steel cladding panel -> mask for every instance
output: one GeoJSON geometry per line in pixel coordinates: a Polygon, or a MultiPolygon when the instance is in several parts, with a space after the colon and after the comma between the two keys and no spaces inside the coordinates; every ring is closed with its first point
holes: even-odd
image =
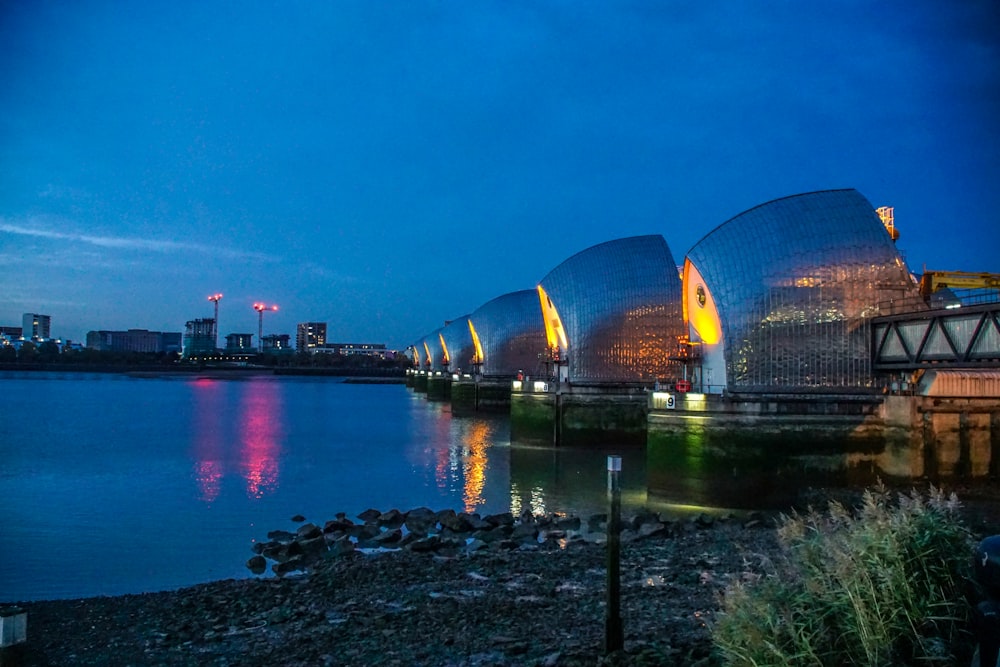
{"type": "Polygon", "coordinates": [[[483,347],[483,359],[482,374],[486,376],[514,376],[520,369],[530,374],[535,374],[540,355],[546,351],[546,341],[537,292],[533,290],[525,290],[499,296],[483,305],[469,316],[483,347]]]}
{"type": "Polygon", "coordinates": [[[473,367],[474,348],[470,330],[468,326],[468,315],[463,315],[447,324],[441,332],[448,353],[449,361],[448,369],[453,372],[462,371],[471,371],[473,367]]]}
{"type": "MultiPolygon", "coordinates": [[[[443,351],[440,340],[440,334],[444,328],[440,328],[425,336],[422,340],[430,354],[428,370],[444,370],[443,359],[443,351]]],[[[425,367],[429,361],[424,357],[425,367]]],[[[426,357],[426,353],[421,356],[426,357]]]]}
{"type": "Polygon", "coordinates": [[[733,390],[765,390],[817,387],[869,387],[872,383],[869,342],[869,319],[876,311],[878,302],[917,295],[915,286],[904,263],[871,203],[854,189],[803,194],[772,201],[738,215],[710,232],[687,255],[701,274],[718,307],[722,325],[728,385],[733,390]]]}
{"type": "Polygon", "coordinates": [[[571,257],[551,271],[540,283],[557,310],[568,338],[568,371],[570,380],[580,382],[623,382],[646,381],[677,376],[679,366],[669,358],[676,355],[678,339],[684,332],[681,302],[681,285],[674,260],[664,238],[658,234],[614,240],[594,246],[571,257]]]}

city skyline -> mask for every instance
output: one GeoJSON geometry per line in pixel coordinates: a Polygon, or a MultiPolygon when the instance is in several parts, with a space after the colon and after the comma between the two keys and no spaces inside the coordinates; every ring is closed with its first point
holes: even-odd
{"type": "Polygon", "coordinates": [[[14,324],[28,312],[51,314],[54,334],[82,342],[89,329],[183,331],[185,321],[212,316],[211,294],[221,293],[218,334],[257,331],[256,301],[280,306],[265,316],[265,333],[294,333],[297,322],[324,321],[340,340],[376,340],[396,349],[503,294],[531,288],[563,260],[598,242],[661,233],[678,261],[702,238],[729,219],[772,199],[819,190],[855,187],[876,206],[894,206],[900,250],[913,270],[999,271],[1000,73],[1000,10],[994,2],[881,4],[713,6],[531,3],[272,6],[185,3],[140,5],[57,2],[0,4],[0,274],[0,324],[14,324]]]}

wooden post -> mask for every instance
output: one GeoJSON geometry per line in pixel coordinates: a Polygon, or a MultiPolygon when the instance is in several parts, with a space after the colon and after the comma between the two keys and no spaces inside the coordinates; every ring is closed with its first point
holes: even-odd
{"type": "Polygon", "coordinates": [[[623,630],[620,612],[620,517],[621,491],[620,481],[621,465],[621,456],[613,455],[608,457],[608,491],[610,503],[607,525],[607,547],[608,551],[607,576],[607,598],[605,628],[605,655],[623,649],[623,630]]]}

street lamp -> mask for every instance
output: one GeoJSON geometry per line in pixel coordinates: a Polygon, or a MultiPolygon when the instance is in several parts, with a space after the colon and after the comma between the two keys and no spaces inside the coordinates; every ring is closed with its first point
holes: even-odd
{"type": "Polygon", "coordinates": [[[263,303],[254,303],[253,307],[258,313],[258,317],[259,321],[258,326],[258,346],[259,352],[263,352],[262,330],[263,314],[266,310],[277,311],[278,307],[275,305],[268,306],[263,303]]]}

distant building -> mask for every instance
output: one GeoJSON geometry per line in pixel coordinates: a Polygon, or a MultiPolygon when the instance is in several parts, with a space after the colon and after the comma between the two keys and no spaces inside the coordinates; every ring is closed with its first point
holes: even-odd
{"type": "Polygon", "coordinates": [[[315,350],[317,352],[349,356],[356,355],[371,356],[383,358],[390,356],[384,344],[362,343],[329,343],[315,350]]]}
{"type": "Polygon", "coordinates": [[[195,356],[212,355],[217,353],[215,345],[215,318],[202,318],[186,322],[183,343],[183,356],[186,358],[195,356]]]}
{"type": "Polygon", "coordinates": [[[130,329],[126,331],[112,331],[104,330],[87,332],[86,348],[102,351],[159,353],[164,352],[181,352],[181,332],[164,332],[150,331],[143,329],[130,329]]]}
{"type": "Polygon", "coordinates": [[[327,326],[325,322],[306,322],[297,324],[296,337],[296,348],[298,351],[313,352],[316,348],[324,346],[326,342],[327,326]]]}
{"type": "Polygon", "coordinates": [[[257,350],[253,343],[253,334],[249,333],[231,333],[226,336],[226,344],[225,351],[227,355],[256,354],[257,350]]]}
{"type": "Polygon", "coordinates": [[[262,348],[264,353],[278,353],[291,352],[290,335],[286,334],[270,334],[262,337],[262,348]]]}
{"type": "Polygon", "coordinates": [[[8,339],[18,339],[22,337],[22,327],[0,326],[0,336],[4,337],[8,339]]]}
{"type": "Polygon", "coordinates": [[[31,313],[24,313],[22,319],[22,337],[37,341],[46,340],[51,337],[50,332],[51,316],[31,313]]]}

